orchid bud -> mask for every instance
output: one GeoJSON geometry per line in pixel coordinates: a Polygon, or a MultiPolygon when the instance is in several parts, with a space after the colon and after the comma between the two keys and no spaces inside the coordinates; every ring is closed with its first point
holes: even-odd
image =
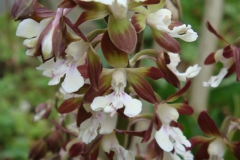
{"type": "Polygon", "coordinates": [[[13,5],[11,13],[14,20],[22,20],[28,18],[32,16],[36,8],[38,3],[37,0],[15,0],[14,4],[13,5]]]}
{"type": "Polygon", "coordinates": [[[63,145],[63,138],[62,133],[58,130],[56,130],[52,132],[48,137],[46,141],[47,143],[48,149],[52,151],[54,153],[60,152],[58,151],[60,150],[62,145],[63,145]]]}
{"type": "Polygon", "coordinates": [[[38,141],[34,143],[30,150],[29,155],[29,159],[33,159],[36,160],[40,159],[44,157],[47,151],[47,147],[46,143],[43,139],[39,139],[38,141]]]}
{"type": "Polygon", "coordinates": [[[74,157],[78,156],[83,153],[85,152],[86,148],[86,144],[84,144],[81,140],[77,139],[71,141],[67,144],[66,149],[70,157],[74,157]]]}
{"type": "Polygon", "coordinates": [[[52,106],[50,104],[46,103],[42,103],[40,104],[35,108],[35,112],[34,119],[35,122],[40,120],[41,119],[47,119],[49,115],[51,112],[51,108],[52,106]]]}

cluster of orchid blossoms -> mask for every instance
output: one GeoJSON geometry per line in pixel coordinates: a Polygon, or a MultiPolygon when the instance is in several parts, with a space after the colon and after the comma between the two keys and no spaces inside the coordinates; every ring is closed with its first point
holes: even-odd
{"type": "MultiPolygon", "coordinates": [[[[197,65],[191,66],[184,72],[178,72],[177,67],[180,62],[180,56],[181,48],[179,43],[175,38],[188,42],[196,41],[198,34],[192,30],[190,25],[186,25],[178,21],[173,21],[171,10],[164,8],[165,0],[63,0],[56,11],[49,10],[34,0],[16,0],[13,6],[12,15],[15,20],[20,20],[16,33],[17,36],[26,38],[23,43],[28,48],[26,54],[33,57],[37,57],[41,63],[37,70],[42,71],[43,75],[50,78],[48,85],[56,85],[61,83],[61,92],[64,96],[64,100],[58,108],[59,120],[52,120],[55,128],[49,135],[35,143],[30,151],[29,158],[38,159],[45,157],[63,159],[67,157],[77,157],[94,160],[100,157],[104,159],[131,160],[136,158],[147,160],[151,159],[178,160],[183,159],[187,160],[200,159],[223,159],[225,148],[229,148],[238,159],[240,155],[240,142],[230,142],[228,136],[230,132],[239,128],[239,120],[232,117],[228,119],[227,132],[224,126],[224,132],[220,131],[205,110],[199,115],[199,125],[208,138],[200,137],[195,137],[189,140],[184,136],[181,125],[177,122],[180,114],[192,115],[193,111],[185,97],[182,103],[175,103],[188,89],[191,83],[190,79],[196,76],[202,68],[197,65]],[[163,101],[145,78],[156,80],[162,78],[176,88],[176,92],[163,101]],[[155,42],[162,48],[159,50],[141,48],[141,36],[147,24],[150,28],[155,42]],[[88,20],[104,19],[108,28],[97,29],[86,35],[81,32],[79,26],[88,20]],[[76,22],[72,22],[67,16],[74,7],[83,9],[76,22]],[[130,150],[127,142],[131,141],[132,136],[140,137],[141,141],[136,146],[136,150],[130,150]],[[141,113],[144,106],[142,100],[147,101],[152,107],[153,113],[141,113]],[[137,123],[142,121],[148,122],[148,127],[140,131],[134,128],[137,123]],[[140,67],[138,62],[143,59],[152,60],[152,66],[144,66],[140,67]],[[198,144],[201,144],[194,159],[190,149],[198,144]],[[103,67],[102,60],[99,55],[101,51],[109,67],[103,67]],[[147,143],[147,147],[141,148],[140,143],[147,143]]],[[[204,84],[213,86],[225,76],[225,72],[234,63],[233,56],[226,50],[233,45],[230,45],[214,54],[215,60],[223,62],[225,66],[220,76],[204,84]],[[222,57],[226,56],[227,60],[222,57]]],[[[36,107],[35,121],[49,117],[52,108],[50,104],[43,103],[36,107]]]]}

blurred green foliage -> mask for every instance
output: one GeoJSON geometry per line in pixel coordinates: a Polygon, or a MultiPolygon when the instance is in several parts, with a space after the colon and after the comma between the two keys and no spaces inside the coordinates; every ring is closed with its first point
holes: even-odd
{"type": "MultiPolygon", "coordinates": [[[[23,39],[15,36],[15,34],[18,23],[11,20],[9,14],[0,16],[0,75],[0,159],[13,159],[22,160],[27,159],[29,148],[33,141],[37,138],[42,137],[48,133],[49,125],[47,121],[35,123],[33,121],[34,108],[40,103],[54,98],[57,87],[49,87],[47,84],[49,79],[41,75],[41,72],[35,69],[40,63],[36,58],[32,58],[25,55],[26,48],[23,47],[22,43],[23,39]]],[[[240,118],[240,114],[239,110],[240,106],[240,86],[236,79],[234,74],[223,81],[219,88],[211,89],[209,99],[209,113],[219,127],[225,116],[231,114],[240,118]]],[[[239,26],[240,22],[240,13],[239,15],[240,6],[238,0],[225,0],[223,20],[221,24],[220,32],[229,42],[233,42],[240,34],[239,26]]],[[[193,0],[189,1],[181,0],[183,13],[182,23],[191,24],[194,30],[200,33],[201,21],[204,10],[204,0],[193,0]]],[[[183,63],[192,64],[196,61],[198,48],[198,42],[187,43],[180,40],[183,52],[181,53],[183,63]]],[[[197,126],[196,119],[190,116],[181,116],[179,122],[182,124],[187,137],[192,137],[198,134],[202,134],[200,130],[197,126]]],[[[175,92],[175,88],[166,83],[163,79],[156,82],[151,81],[151,83],[163,99],[164,99],[175,92]]],[[[145,47],[150,48],[153,44],[150,28],[146,28],[144,34],[145,38],[145,47]]],[[[151,61],[142,61],[142,64],[151,65],[151,61]]],[[[216,66],[216,74],[220,68],[216,66]]],[[[219,47],[223,47],[223,44],[219,43],[219,47]]],[[[232,159],[229,155],[227,152],[227,157],[232,159]]]]}
{"type": "Polygon", "coordinates": [[[8,14],[0,16],[0,37],[1,35],[0,44],[0,82],[0,152],[0,159],[6,159],[27,160],[28,152],[33,140],[43,136],[47,133],[49,126],[46,121],[34,123],[33,120],[34,109],[36,105],[49,99],[53,99],[56,89],[55,87],[47,87],[48,79],[42,76],[40,71],[36,71],[36,67],[40,64],[36,58],[32,58],[25,55],[26,48],[23,47],[22,42],[23,38],[16,37],[15,33],[18,23],[13,21],[8,14]]]}

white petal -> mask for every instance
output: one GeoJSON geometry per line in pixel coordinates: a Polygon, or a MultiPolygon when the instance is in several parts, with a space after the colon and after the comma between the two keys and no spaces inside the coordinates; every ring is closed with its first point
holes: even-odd
{"type": "Polygon", "coordinates": [[[123,3],[127,0],[121,0],[120,3],[118,3],[119,1],[118,2],[114,1],[109,7],[109,8],[111,11],[111,12],[116,19],[121,19],[126,18],[128,9],[127,6],[127,4],[123,3]]]}
{"type": "Polygon", "coordinates": [[[223,156],[225,152],[225,145],[223,141],[221,140],[223,139],[217,138],[209,144],[208,148],[208,152],[210,156],[214,156],[223,157],[223,156]]]}
{"type": "Polygon", "coordinates": [[[39,35],[41,32],[42,31],[40,26],[39,23],[31,19],[26,19],[22,21],[21,21],[18,26],[16,33],[17,36],[28,38],[32,38],[38,36],[39,36],[39,35]]]}
{"type": "Polygon", "coordinates": [[[26,54],[28,56],[34,56],[35,49],[27,49],[26,54]]]}
{"type": "Polygon", "coordinates": [[[106,135],[104,135],[101,141],[101,147],[103,151],[109,153],[112,147],[117,146],[115,145],[119,145],[118,141],[114,132],[113,133],[106,135]]]}
{"type": "Polygon", "coordinates": [[[172,120],[177,121],[177,120],[179,116],[179,114],[177,110],[169,105],[165,103],[163,104],[161,104],[159,105],[157,110],[156,111],[160,119],[163,124],[170,124],[170,123],[172,120]]]}
{"type": "Polygon", "coordinates": [[[210,86],[213,87],[218,87],[221,82],[226,75],[227,75],[228,71],[228,69],[226,68],[222,68],[217,76],[213,76],[208,80],[210,81],[204,82],[203,81],[203,86],[206,87],[210,86]]]}
{"type": "Polygon", "coordinates": [[[114,159],[121,160],[134,160],[135,158],[133,152],[129,150],[127,150],[121,146],[120,145],[116,146],[115,146],[111,149],[115,152],[114,159]]]}
{"type": "Polygon", "coordinates": [[[124,114],[129,117],[133,117],[137,115],[141,112],[142,108],[142,104],[141,101],[137,100],[138,99],[133,99],[132,97],[125,93],[124,92],[122,96],[124,107],[125,105],[124,114]]]}
{"type": "Polygon", "coordinates": [[[62,83],[62,87],[65,91],[69,93],[77,91],[77,90],[83,86],[84,82],[84,80],[80,73],[77,69],[75,65],[71,65],[67,71],[66,74],[64,81],[62,83]]]}
{"type": "Polygon", "coordinates": [[[168,26],[170,25],[171,21],[172,14],[170,10],[166,9],[161,9],[156,12],[152,13],[149,14],[147,18],[147,22],[150,26],[155,27],[162,31],[168,32],[169,31],[168,26]]]}
{"type": "Polygon", "coordinates": [[[191,147],[191,144],[186,138],[183,134],[182,130],[178,129],[180,128],[174,127],[170,127],[169,130],[169,135],[177,142],[175,143],[180,143],[178,144],[177,144],[177,148],[178,146],[180,150],[185,151],[186,151],[184,147],[183,148],[182,144],[186,146],[187,147],[191,147]],[[180,145],[181,143],[181,147],[180,145]]]}
{"type": "Polygon", "coordinates": [[[87,144],[91,142],[97,135],[97,131],[99,124],[97,120],[98,119],[96,119],[92,117],[88,119],[81,123],[80,127],[79,138],[81,138],[83,142],[87,144]]]}
{"type": "Polygon", "coordinates": [[[51,77],[53,78],[48,82],[48,85],[55,85],[59,84],[60,80],[63,76],[64,75],[60,75],[56,76],[51,77]]]}
{"type": "Polygon", "coordinates": [[[107,5],[111,5],[112,4],[114,0],[83,0],[81,1],[92,2],[90,1],[95,2],[99,2],[107,5]]]}
{"type": "Polygon", "coordinates": [[[52,28],[45,36],[42,41],[42,52],[44,59],[48,59],[48,58],[52,57],[53,51],[52,41],[54,28],[52,28]]]}
{"type": "Polygon", "coordinates": [[[186,71],[187,72],[181,73],[177,72],[179,71],[175,72],[175,73],[181,81],[186,81],[186,78],[192,78],[198,75],[201,69],[201,67],[199,67],[196,63],[196,65],[188,67],[186,71]]]}
{"type": "Polygon", "coordinates": [[[169,35],[173,37],[179,38],[188,42],[191,42],[196,40],[198,36],[196,32],[195,32],[191,29],[191,25],[186,26],[184,23],[183,25],[175,27],[169,32],[169,35]]]}
{"type": "Polygon", "coordinates": [[[111,103],[113,96],[113,92],[112,94],[105,96],[101,96],[94,98],[93,103],[92,101],[91,106],[92,110],[97,111],[102,110],[111,103]]]}
{"type": "Polygon", "coordinates": [[[70,43],[65,51],[68,54],[66,55],[70,55],[75,59],[73,60],[78,61],[84,54],[87,50],[89,46],[87,42],[84,42],[83,40],[79,40],[81,41],[78,41],[70,43]]]}
{"type": "Polygon", "coordinates": [[[117,118],[117,116],[110,117],[108,114],[104,113],[103,112],[99,118],[98,117],[101,127],[101,128],[99,132],[101,134],[108,134],[112,133],[116,126],[117,118]]]}
{"type": "Polygon", "coordinates": [[[168,132],[168,128],[167,127],[169,126],[163,125],[162,126],[159,131],[156,131],[155,136],[155,138],[158,144],[164,151],[169,152],[173,150],[173,143],[170,141],[168,132]]]}
{"type": "Polygon", "coordinates": [[[37,37],[33,38],[24,40],[23,45],[27,46],[28,48],[32,48],[36,46],[38,38],[39,37],[37,37]]]}
{"type": "Polygon", "coordinates": [[[127,2],[128,4],[127,0],[117,0],[117,2],[118,4],[123,6],[126,7],[127,7],[127,2]]]}

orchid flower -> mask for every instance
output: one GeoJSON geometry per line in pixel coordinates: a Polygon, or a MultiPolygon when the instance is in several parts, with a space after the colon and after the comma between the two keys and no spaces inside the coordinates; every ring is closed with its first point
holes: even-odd
{"type": "Polygon", "coordinates": [[[221,130],[222,132],[218,129],[215,123],[207,113],[206,111],[202,111],[199,116],[198,119],[198,123],[201,128],[201,130],[209,137],[198,136],[191,138],[192,148],[196,145],[200,144],[200,146],[195,156],[196,160],[208,159],[213,160],[217,159],[219,160],[223,160],[224,157],[223,157],[227,147],[235,156],[237,158],[239,157],[239,153],[240,143],[238,142],[231,142],[228,138],[229,134],[233,129],[238,128],[236,125],[238,123],[234,122],[232,124],[232,119],[223,129],[226,131],[221,130]]]}
{"type": "Polygon", "coordinates": [[[117,116],[110,117],[109,115],[101,111],[98,112],[92,112],[93,115],[88,119],[81,123],[80,127],[79,138],[81,138],[83,142],[87,144],[91,142],[98,134],[111,134],[116,126],[117,118],[117,116]],[[100,130],[99,128],[100,126],[100,130]]]}
{"type": "Polygon", "coordinates": [[[116,113],[118,109],[123,108],[125,105],[124,114],[129,117],[133,117],[137,115],[141,112],[142,106],[142,105],[141,101],[138,100],[133,98],[126,93],[124,91],[124,87],[125,89],[127,83],[126,78],[126,72],[124,69],[120,68],[119,68],[115,70],[112,75],[112,80],[111,85],[113,90],[114,90],[110,95],[97,97],[95,98],[94,99],[91,105],[92,110],[97,111],[103,110],[104,112],[109,113],[112,117],[116,113]]]}
{"type": "Polygon", "coordinates": [[[195,32],[191,29],[191,25],[186,25],[179,22],[172,21],[172,14],[170,10],[163,8],[161,8],[163,5],[159,7],[159,5],[155,5],[158,9],[159,10],[153,9],[154,4],[152,7],[143,8],[138,8],[137,13],[133,16],[131,20],[137,32],[141,32],[146,26],[147,25],[149,25],[152,31],[154,39],[159,45],[165,49],[170,52],[178,53],[182,50],[179,44],[174,38],[179,38],[187,42],[191,42],[196,40],[198,36],[196,32],[195,32]]]}
{"type": "Polygon", "coordinates": [[[101,147],[106,153],[110,153],[110,151],[113,151],[115,154],[113,158],[119,160],[135,160],[134,155],[132,151],[127,150],[121,146],[120,146],[116,136],[115,133],[110,133],[112,134],[104,135],[104,136],[101,141],[101,147]]]}
{"type": "Polygon", "coordinates": [[[172,20],[172,14],[170,10],[164,8],[157,11],[158,12],[150,13],[147,17],[147,24],[158,29],[159,30],[167,33],[172,37],[181,39],[188,42],[191,42],[196,40],[198,36],[196,32],[195,32],[191,29],[191,25],[187,25],[183,24],[179,26],[175,26],[171,29],[169,29],[171,22],[172,24],[171,18],[172,20]]]}
{"type": "Polygon", "coordinates": [[[213,33],[217,38],[226,44],[226,45],[224,48],[220,49],[215,52],[213,52],[206,58],[204,63],[208,65],[209,64],[218,63],[218,62],[222,63],[223,66],[220,71],[218,75],[214,76],[211,77],[208,81],[204,82],[203,81],[203,86],[207,87],[209,86],[214,87],[218,87],[221,82],[225,77],[230,75],[236,71],[237,76],[237,80],[240,81],[240,76],[239,55],[240,51],[239,46],[239,39],[238,39],[232,44],[229,43],[219,34],[217,32],[212,26],[209,22],[207,22],[207,26],[209,31],[213,33]]]}
{"type": "Polygon", "coordinates": [[[65,91],[69,93],[77,91],[80,87],[82,87],[84,83],[84,79],[81,75],[77,68],[79,66],[85,64],[85,57],[84,55],[88,47],[88,44],[82,40],[74,42],[70,44],[69,44],[67,49],[66,50],[67,55],[65,59],[58,58],[56,62],[55,62],[53,58],[42,64],[36,69],[41,70],[43,71],[43,75],[51,78],[51,79],[48,84],[49,85],[55,85],[59,83],[61,78],[65,75],[64,81],[62,83],[62,87],[65,91]],[[80,50],[82,52],[77,52],[80,50]]]}
{"type": "MultiPolygon", "coordinates": [[[[40,35],[45,28],[50,22],[51,24],[52,18],[48,18],[44,19],[41,21],[39,23],[32,19],[28,18],[20,22],[17,29],[16,34],[18,36],[26,38],[23,43],[28,49],[26,52],[26,55],[31,56],[33,56],[35,52],[35,47],[38,41],[38,39],[40,35]]],[[[48,43],[45,43],[45,41],[43,41],[42,46],[43,49],[49,48],[48,43]],[[48,46],[45,46],[46,45],[48,46]]]]}
{"type": "Polygon", "coordinates": [[[203,82],[203,86],[207,87],[209,86],[214,87],[218,87],[221,82],[228,73],[228,71],[230,68],[234,63],[234,58],[232,57],[224,57],[224,51],[225,50],[221,49],[215,52],[217,53],[214,54],[214,58],[215,62],[221,62],[223,65],[223,69],[222,67],[218,75],[214,76],[211,77],[207,82],[203,82]]]}
{"type": "Polygon", "coordinates": [[[184,147],[189,147],[192,145],[191,144],[186,138],[178,127],[174,127],[170,126],[171,121],[177,121],[179,115],[178,111],[174,108],[167,104],[160,104],[158,107],[157,111],[156,111],[160,119],[162,124],[161,128],[157,131],[156,130],[155,137],[156,141],[161,148],[165,151],[167,152],[171,152],[174,148],[174,150],[177,154],[181,154],[184,156],[185,152],[186,154],[186,148],[184,147]]]}

